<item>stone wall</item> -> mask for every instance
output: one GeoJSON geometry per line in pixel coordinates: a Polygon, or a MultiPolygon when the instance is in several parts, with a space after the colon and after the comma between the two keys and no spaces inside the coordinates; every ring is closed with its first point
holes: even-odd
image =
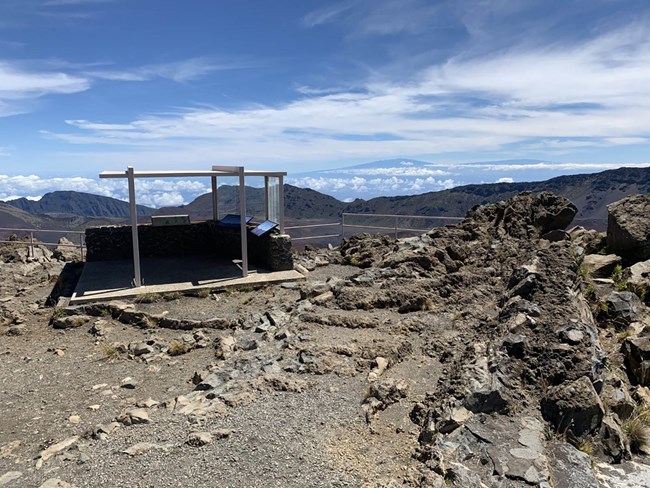
{"type": "MultiPolygon", "coordinates": [[[[232,259],[241,257],[240,228],[221,227],[210,221],[193,223],[188,225],[154,226],[147,224],[138,225],[138,234],[141,257],[153,257],[195,255],[216,255],[232,259]]],[[[132,259],[132,239],[130,226],[104,226],[86,228],[87,261],[96,261],[132,259]]],[[[281,235],[276,231],[261,237],[248,233],[248,255],[250,264],[274,271],[294,269],[291,251],[291,241],[289,235],[281,235]]]]}

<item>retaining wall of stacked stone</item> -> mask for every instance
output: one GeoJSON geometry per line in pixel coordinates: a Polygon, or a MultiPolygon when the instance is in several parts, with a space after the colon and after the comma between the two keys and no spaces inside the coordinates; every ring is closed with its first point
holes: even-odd
{"type": "MultiPolygon", "coordinates": [[[[147,224],[138,225],[138,236],[141,258],[154,257],[196,255],[215,255],[233,259],[241,257],[241,240],[239,228],[220,227],[212,221],[192,223],[188,225],[154,226],[147,224]]],[[[87,228],[85,234],[87,250],[87,261],[99,261],[132,259],[132,230],[130,226],[103,226],[87,228]]],[[[289,236],[276,233],[272,233],[259,237],[248,232],[248,254],[251,264],[275,271],[294,269],[291,251],[291,241],[289,236]]]]}

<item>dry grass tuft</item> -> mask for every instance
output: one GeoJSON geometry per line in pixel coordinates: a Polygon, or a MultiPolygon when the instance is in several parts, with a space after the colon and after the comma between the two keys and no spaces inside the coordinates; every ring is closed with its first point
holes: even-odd
{"type": "Polygon", "coordinates": [[[138,295],[134,300],[135,303],[153,303],[161,299],[160,295],[156,293],[143,293],[145,294],[138,295]]]}
{"type": "Polygon", "coordinates": [[[636,453],[646,453],[650,452],[650,406],[638,406],[629,418],[622,423],[622,430],[626,437],[631,450],[636,453]]]}
{"type": "Polygon", "coordinates": [[[189,345],[182,341],[175,339],[170,343],[167,353],[171,356],[176,356],[186,354],[190,349],[189,345]]]}

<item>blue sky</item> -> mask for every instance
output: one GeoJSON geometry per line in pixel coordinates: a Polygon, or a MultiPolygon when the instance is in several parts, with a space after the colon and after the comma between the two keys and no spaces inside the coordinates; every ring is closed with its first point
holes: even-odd
{"type": "MultiPolygon", "coordinates": [[[[468,162],[527,158],[575,165],[580,171],[650,162],[650,3],[646,0],[346,0],[342,1],[258,0],[1,0],[0,5],[0,199],[16,195],[38,196],[51,189],[67,188],[121,196],[121,187],[103,186],[94,179],[101,170],[134,166],[139,169],[206,169],[212,164],[242,164],[251,168],[283,169],[293,173],[336,168],[380,159],[411,158],[451,167],[468,162]]],[[[165,183],[143,185],[146,204],[180,203],[188,197],[165,183]]],[[[184,182],[198,192],[205,183],[184,182]]],[[[515,180],[526,180],[526,172],[518,171],[515,180]]]]}

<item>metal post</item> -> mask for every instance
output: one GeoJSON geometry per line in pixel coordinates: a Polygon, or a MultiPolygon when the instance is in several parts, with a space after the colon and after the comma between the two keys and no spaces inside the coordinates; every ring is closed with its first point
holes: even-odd
{"type": "Polygon", "coordinates": [[[213,220],[217,221],[218,219],[218,209],[217,186],[217,179],[216,175],[211,177],[212,189],[212,198],[213,216],[213,220]]]}
{"type": "Polygon", "coordinates": [[[34,241],[33,232],[30,232],[30,249],[31,257],[34,258],[35,258],[34,241]]]}
{"type": "Polygon", "coordinates": [[[269,177],[265,175],[264,180],[264,188],[265,186],[264,195],[265,220],[269,220],[269,177]]]}
{"type": "Polygon", "coordinates": [[[342,213],[341,218],[341,239],[343,239],[345,238],[344,233],[344,229],[345,225],[344,220],[345,222],[345,213],[342,213]]]}
{"type": "Polygon", "coordinates": [[[137,212],[135,192],[135,180],[133,167],[128,166],[127,171],[130,209],[130,214],[132,230],[133,257],[134,265],[134,286],[138,287],[142,286],[142,282],[140,264],[139,244],[137,222],[137,212]]]}
{"type": "Polygon", "coordinates": [[[239,196],[240,218],[241,251],[242,255],[242,276],[247,278],[248,272],[248,263],[247,240],[246,208],[245,185],[244,167],[238,167],[239,177],[239,196]]]}
{"type": "Polygon", "coordinates": [[[285,225],[284,213],[285,211],[284,204],[285,206],[284,199],[284,178],[281,174],[278,178],[279,178],[279,213],[280,235],[285,233],[284,229],[285,225]]]}
{"type": "Polygon", "coordinates": [[[395,218],[395,222],[394,226],[395,232],[395,239],[397,239],[398,235],[398,218],[396,214],[395,218]]]}

